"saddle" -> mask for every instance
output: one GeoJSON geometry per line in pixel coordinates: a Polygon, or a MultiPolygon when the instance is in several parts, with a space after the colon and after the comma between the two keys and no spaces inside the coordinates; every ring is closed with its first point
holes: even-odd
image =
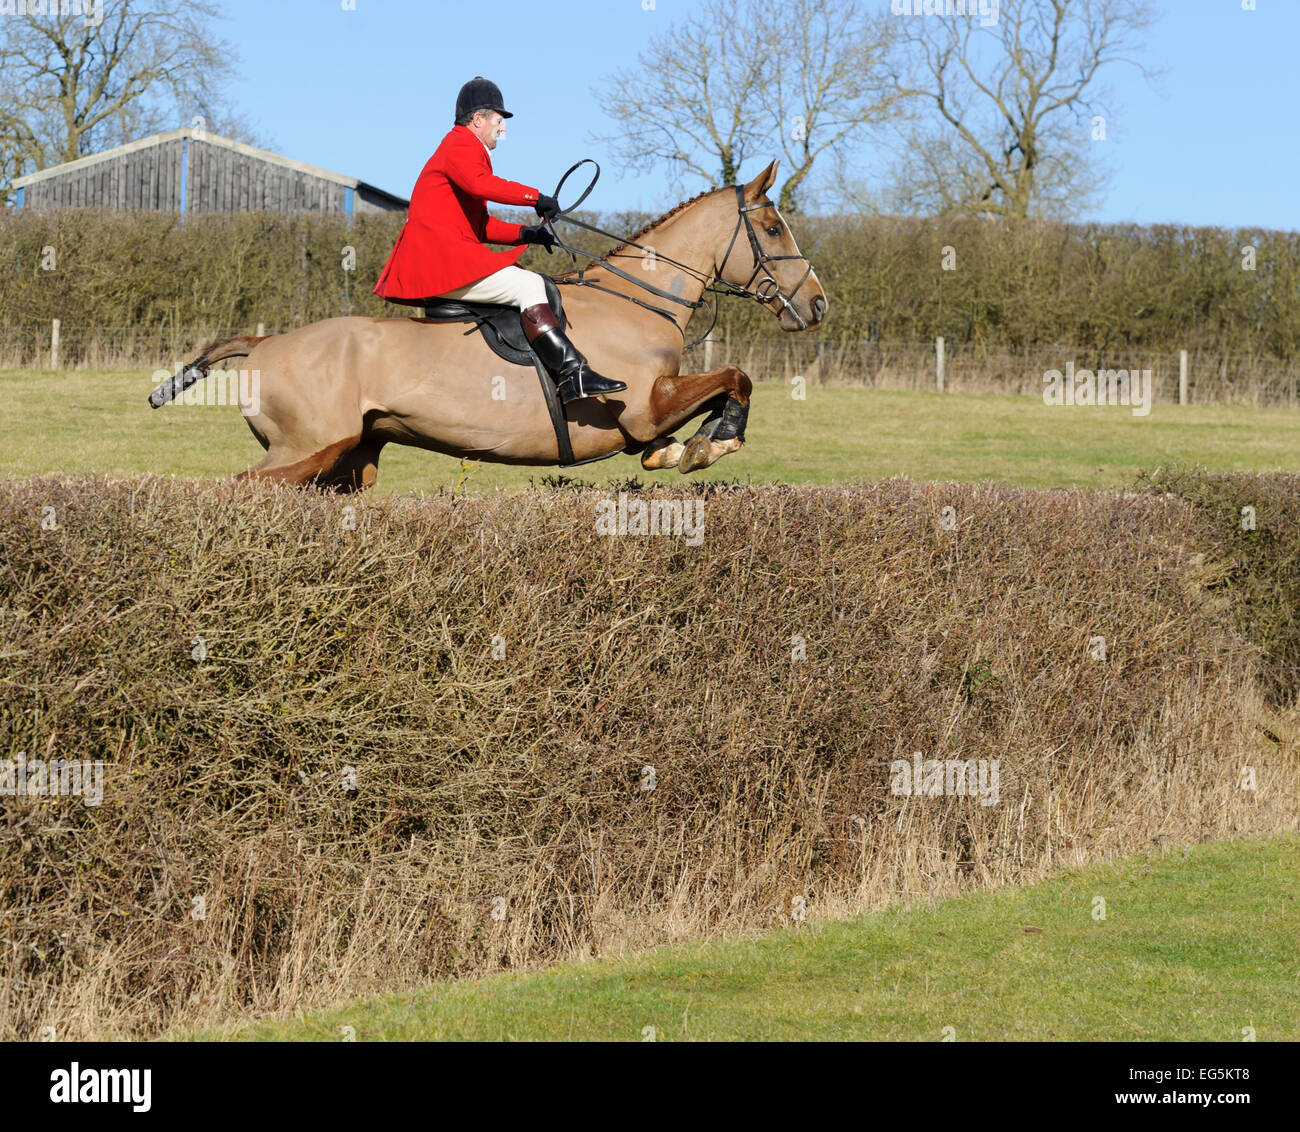
{"type": "MultiPolygon", "coordinates": [[[[452,299],[438,298],[424,304],[424,318],[437,322],[473,322],[495,354],[520,367],[536,365],[533,352],[523,330],[518,309],[513,306],[493,303],[469,302],[452,299]]],[[[562,330],[567,329],[567,320],[563,311],[559,288],[549,276],[543,276],[548,303],[559,321],[562,330]]]]}
{"type": "MultiPolygon", "coordinates": [[[[536,370],[557,441],[560,467],[570,467],[607,458],[615,453],[579,460],[574,459],[564,411],[553,381],[532,350],[523,330],[519,310],[513,306],[493,303],[466,302],[452,299],[437,298],[424,304],[424,319],[436,322],[470,322],[476,324],[467,334],[477,329],[494,352],[506,361],[522,366],[531,366],[536,370]]],[[[559,288],[549,276],[543,276],[547,301],[563,330],[567,329],[567,320],[563,310],[559,288]]]]}

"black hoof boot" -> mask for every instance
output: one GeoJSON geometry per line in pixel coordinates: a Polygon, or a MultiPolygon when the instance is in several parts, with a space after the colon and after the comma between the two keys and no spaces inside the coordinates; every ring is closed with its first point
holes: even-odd
{"type": "Polygon", "coordinates": [[[521,311],[521,321],[526,335],[534,351],[556,384],[563,403],[568,404],[579,399],[624,391],[627,387],[625,383],[605,378],[590,368],[582,354],[575,348],[564,333],[549,306],[540,304],[521,311]]]}

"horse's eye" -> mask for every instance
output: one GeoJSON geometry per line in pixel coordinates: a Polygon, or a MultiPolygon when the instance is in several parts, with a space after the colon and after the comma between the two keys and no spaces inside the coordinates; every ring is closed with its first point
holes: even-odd
{"type": "Polygon", "coordinates": [[[781,230],[779,225],[774,224],[768,227],[766,231],[768,235],[775,238],[780,235],[781,230]]]}

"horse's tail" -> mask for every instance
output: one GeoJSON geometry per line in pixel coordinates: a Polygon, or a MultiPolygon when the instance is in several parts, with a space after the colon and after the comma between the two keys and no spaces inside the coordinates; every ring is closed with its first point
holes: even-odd
{"type": "Polygon", "coordinates": [[[153,390],[149,397],[149,403],[154,408],[158,408],[179,396],[183,391],[205,377],[212,364],[229,358],[246,356],[270,335],[256,336],[245,335],[220,340],[210,343],[202,349],[198,357],[153,390]]]}

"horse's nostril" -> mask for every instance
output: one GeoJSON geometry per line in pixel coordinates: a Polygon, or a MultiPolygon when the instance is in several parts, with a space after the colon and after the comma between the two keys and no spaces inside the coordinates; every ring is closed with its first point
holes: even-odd
{"type": "Polygon", "coordinates": [[[812,306],[815,319],[819,321],[824,317],[827,306],[826,300],[822,296],[818,296],[813,299],[812,306]]]}

